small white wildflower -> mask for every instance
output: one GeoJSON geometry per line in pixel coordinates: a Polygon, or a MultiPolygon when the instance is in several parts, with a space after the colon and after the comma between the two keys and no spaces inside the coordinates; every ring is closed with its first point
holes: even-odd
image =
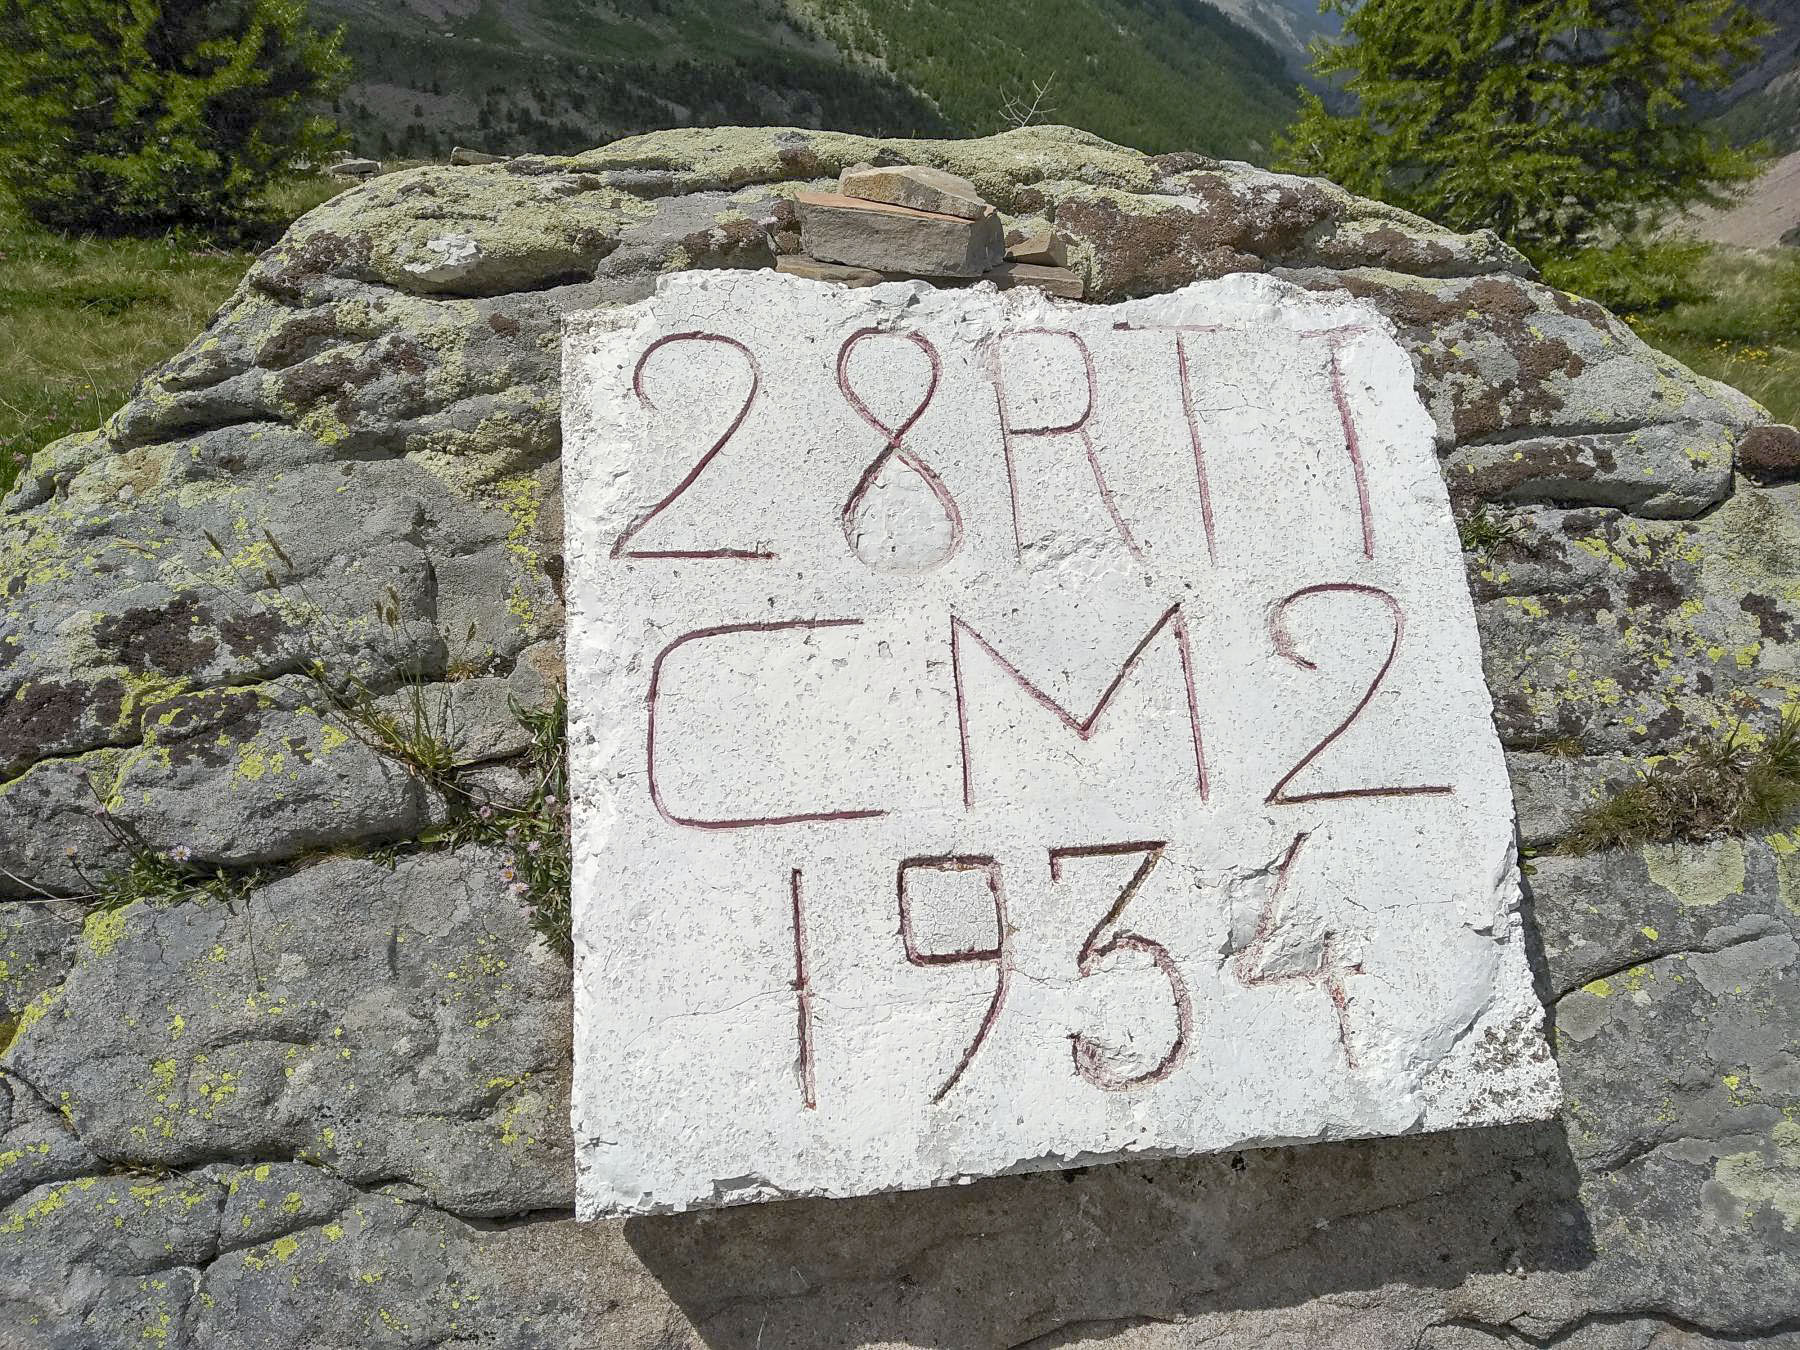
{"type": "Polygon", "coordinates": [[[192,851],[187,845],[178,845],[168,850],[168,857],[173,861],[179,864],[186,864],[192,858],[192,851]]]}
{"type": "Polygon", "coordinates": [[[483,805],[479,810],[478,815],[483,820],[489,820],[493,818],[494,812],[491,805],[483,805]]]}
{"type": "Polygon", "coordinates": [[[509,883],[514,881],[517,875],[515,870],[512,866],[507,866],[501,870],[500,876],[502,880],[509,883]]]}
{"type": "Polygon", "coordinates": [[[523,899],[528,893],[528,888],[523,882],[514,882],[508,888],[511,895],[516,899],[523,899]]]}
{"type": "Polygon", "coordinates": [[[537,854],[541,849],[541,841],[533,840],[527,846],[527,853],[533,855],[537,854]]]}

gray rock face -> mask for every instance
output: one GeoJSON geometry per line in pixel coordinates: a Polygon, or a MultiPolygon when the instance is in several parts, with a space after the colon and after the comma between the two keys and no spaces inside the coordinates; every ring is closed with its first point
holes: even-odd
{"type": "Polygon", "coordinates": [[[0,1347],[262,1350],[472,1344],[510,1349],[946,1345],[1575,1347],[1614,1350],[1800,1342],[1800,832],[1575,860],[1550,853],[1580,810],[1684,738],[1742,719],[1762,728],[1800,687],[1800,485],[1786,484],[1789,439],[1745,399],[1654,353],[1600,308],[1536,284],[1525,261],[1490,236],[1456,236],[1325,184],[1182,156],[1146,157],[1062,128],[1033,128],[984,141],[906,143],[790,130],[685,130],[631,139],[578,157],[384,174],[318,209],[261,258],[214,324],[95,433],[69,438],[34,460],[0,518],[0,1347]],[[793,198],[857,164],[927,163],[967,179],[1006,219],[1049,224],[1091,299],[1108,300],[1247,269],[1372,298],[1401,327],[1455,492],[1494,526],[1468,563],[1530,863],[1544,994],[1570,1105],[1556,1125],[998,1179],[957,1190],[576,1227],[567,1141],[568,974],[502,884],[500,855],[444,837],[444,805],[412,774],[342,731],[306,670],[315,660],[401,714],[420,705],[498,797],[521,790],[512,702],[545,706],[561,649],[558,326],[564,312],[637,298],[664,269],[769,265],[802,249],[793,198]],[[264,870],[239,899],[93,907],[97,882],[120,859],[93,815],[101,804],[151,847],[264,870]]]}

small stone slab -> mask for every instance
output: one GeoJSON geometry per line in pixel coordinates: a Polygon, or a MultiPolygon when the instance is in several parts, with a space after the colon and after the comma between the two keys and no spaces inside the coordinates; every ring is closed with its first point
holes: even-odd
{"type": "Polygon", "coordinates": [[[864,287],[880,283],[886,279],[881,272],[871,269],[824,262],[803,254],[779,255],[775,262],[775,270],[786,274],[853,287],[864,287]]]}
{"type": "Polygon", "coordinates": [[[573,1110],[579,1215],[653,1213],[805,1195],[842,1196],[1125,1159],[1543,1120],[1561,1097],[1526,956],[1511,798],[1454,521],[1411,360],[1388,322],[1364,302],[1247,274],[1117,305],[1071,305],[1039,292],[892,283],[851,291],[761,269],[665,275],[651,300],[567,319],[563,389],[575,969],[573,1110]]]}
{"type": "Polygon", "coordinates": [[[802,246],[806,253],[821,261],[921,276],[979,277],[1004,261],[1004,233],[998,213],[991,210],[977,220],[823,193],[803,192],[794,197],[800,215],[802,246]]]}
{"type": "Polygon", "coordinates": [[[346,159],[329,166],[327,171],[331,176],[361,178],[377,176],[383,168],[380,162],[368,159],[346,159]]]}
{"type": "Polygon", "coordinates": [[[993,209],[970,181],[946,171],[925,166],[873,167],[858,165],[845,170],[840,177],[840,193],[848,197],[978,220],[993,209]]]}
{"type": "Polygon", "coordinates": [[[1034,287],[1060,297],[1080,300],[1084,292],[1084,284],[1079,275],[1065,268],[1009,261],[983,276],[983,280],[991,280],[1002,290],[1018,286],[1034,287]]]}
{"type": "Polygon", "coordinates": [[[480,166],[502,162],[508,157],[480,151],[472,148],[457,146],[452,149],[450,160],[452,165],[465,167],[480,166]]]}
{"type": "Polygon", "coordinates": [[[1047,223],[1033,222],[1025,226],[1012,229],[1006,235],[1008,261],[1057,268],[1066,267],[1068,259],[1067,247],[1047,223]]]}

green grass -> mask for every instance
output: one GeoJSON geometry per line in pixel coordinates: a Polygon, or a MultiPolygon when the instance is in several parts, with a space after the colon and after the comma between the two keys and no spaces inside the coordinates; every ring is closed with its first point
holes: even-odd
{"type": "Polygon", "coordinates": [[[1787,250],[1752,250],[1721,247],[1709,249],[1694,268],[1697,296],[1673,305],[1664,312],[1634,316],[1634,326],[1645,339],[1702,374],[1729,383],[1763,404],[1778,422],[1800,422],[1800,254],[1787,250]]]}
{"type": "Polygon", "coordinates": [[[1581,815],[1563,846],[1565,852],[1579,854],[1651,843],[1705,840],[1767,828],[1788,818],[1800,805],[1800,714],[1791,712],[1765,737],[1750,736],[1742,726],[1691,743],[1679,753],[1659,760],[1634,783],[1581,815]]]}
{"type": "Polygon", "coordinates": [[[1621,315],[1645,340],[1702,374],[1732,385],[1763,404],[1778,422],[1800,421],[1800,250],[1755,250],[1670,241],[1608,249],[1595,249],[1543,264],[1546,281],[1598,301],[1621,315]]]}
{"type": "MultiPolygon", "coordinates": [[[[150,240],[83,238],[48,232],[23,218],[11,201],[0,195],[0,494],[9,489],[29,457],[54,439],[96,427],[125,401],[141,375],[187,345],[233,290],[253,258],[252,251],[176,237],[150,240]]],[[[288,221],[341,188],[324,180],[304,180],[270,195],[271,217],[288,221]]]]}

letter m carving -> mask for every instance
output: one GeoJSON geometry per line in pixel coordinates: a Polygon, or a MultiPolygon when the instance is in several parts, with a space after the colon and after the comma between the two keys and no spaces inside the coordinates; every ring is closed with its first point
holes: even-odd
{"type": "Polygon", "coordinates": [[[1209,793],[1188,628],[1181,605],[1177,604],[1164,613],[1125,657],[1117,673],[1088,714],[1081,718],[1054,700],[1026,676],[985,637],[956,615],[951,616],[950,644],[957,708],[965,810],[974,808],[975,798],[968,705],[965,690],[965,644],[977,646],[1036,703],[1050,712],[1083,742],[1091,740],[1112,700],[1158,638],[1167,632],[1173,642],[1180,665],[1191,735],[1196,790],[1204,801],[1209,793]]]}

